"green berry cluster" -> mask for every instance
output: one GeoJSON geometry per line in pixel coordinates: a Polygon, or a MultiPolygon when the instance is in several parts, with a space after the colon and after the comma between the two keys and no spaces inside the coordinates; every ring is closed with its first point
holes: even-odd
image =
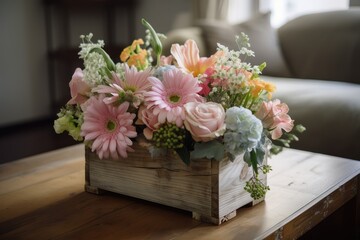
{"type": "Polygon", "coordinates": [[[250,179],[250,180],[246,182],[246,184],[244,188],[246,191],[250,193],[251,197],[255,200],[259,199],[265,196],[266,192],[271,189],[269,187],[269,186],[264,185],[257,176],[255,176],[250,179]]]}
{"type": "Polygon", "coordinates": [[[185,130],[176,126],[175,124],[164,124],[156,131],[154,132],[153,139],[154,143],[155,141],[155,146],[159,148],[165,148],[174,149],[181,148],[184,146],[185,134],[185,130]]]}
{"type": "Polygon", "coordinates": [[[263,165],[259,167],[261,171],[265,174],[269,173],[272,169],[270,165],[263,165]]]}

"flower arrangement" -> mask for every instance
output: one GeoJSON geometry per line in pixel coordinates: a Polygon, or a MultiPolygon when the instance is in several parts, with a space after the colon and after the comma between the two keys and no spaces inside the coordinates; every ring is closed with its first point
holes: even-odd
{"type": "Polygon", "coordinates": [[[142,20],[143,25],[147,28],[145,42],[141,39],[136,40],[121,52],[120,57],[121,62],[115,64],[103,49],[104,41],[91,42],[92,34],[81,36],[82,41],[79,54],[84,63],[84,69],[76,69],[69,84],[71,93],[71,98],[58,114],[58,118],[54,123],[54,128],[57,133],[68,132],[75,140],[84,141],[89,148],[98,155],[100,159],[107,158],[118,159],[127,157],[129,151],[134,151],[131,147],[138,135],[143,134],[152,144],[151,155],[160,154],[164,151],[175,150],[187,165],[192,159],[205,158],[220,160],[227,156],[230,160],[243,153],[243,159],[253,170],[253,176],[246,184],[245,188],[254,199],[262,198],[269,188],[259,180],[259,170],[267,174],[272,168],[262,162],[267,152],[275,154],[281,151],[283,146],[288,147],[292,140],[299,140],[293,132],[302,132],[305,128],[300,125],[294,126],[294,122],[288,114],[289,109],[287,105],[279,100],[271,100],[275,87],[272,83],[264,81],[260,78],[261,71],[266,67],[265,63],[258,66],[253,66],[241,60],[241,56],[250,57],[255,55],[249,48],[249,38],[243,33],[235,38],[239,50],[231,50],[220,44],[216,53],[209,57],[200,57],[198,48],[194,40],[187,40],[184,45],[172,44],[170,56],[163,56],[161,38],[166,36],[157,33],[148,22],[142,20]]]}

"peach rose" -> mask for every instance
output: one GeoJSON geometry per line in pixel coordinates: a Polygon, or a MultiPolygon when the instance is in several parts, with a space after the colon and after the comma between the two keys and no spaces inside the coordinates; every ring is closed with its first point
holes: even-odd
{"type": "Polygon", "coordinates": [[[144,135],[146,139],[151,140],[153,136],[153,132],[157,130],[159,128],[160,124],[158,121],[158,116],[154,114],[153,113],[153,108],[148,109],[144,106],[142,106],[139,108],[138,115],[138,119],[136,122],[136,124],[144,124],[147,126],[146,127],[143,131],[144,135]]]}
{"type": "Polygon", "coordinates": [[[288,114],[289,108],[285,103],[281,103],[277,98],[276,100],[267,102],[263,102],[259,109],[255,114],[256,117],[262,121],[263,127],[270,130],[272,139],[279,139],[282,135],[282,128],[287,132],[291,131],[294,125],[293,121],[294,122],[288,114]]]}
{"type": "Polygon", "coordinates": [[[202,103],[194,102],[190,102],[184,105],[185,113],[185,119],[184,123],[187,130],[191,133],[194,140],[197,141],[201,141],[205,142],[210,141],[224,134],[226,127],[224,123],[225,115],[225,111],[221,104],[210,102],[202,103]]]}
{"type": "Polygon", "coordinates": [[[89,92],[90,94],[91,89],[87,82],[85,82],[83,78],[84,76],[82,70],[78,67],[75,71],[69,84],[71,96],[72,97],[68,102],[68,104],[81,104],[87,101],[88,97],[89,92]]]}

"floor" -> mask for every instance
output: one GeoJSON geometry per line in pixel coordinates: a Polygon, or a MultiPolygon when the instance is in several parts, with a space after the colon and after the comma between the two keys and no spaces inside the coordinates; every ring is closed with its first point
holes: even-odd
{"type": "Polygon", "coordinates": [[[17,125],[0,128],[0,152],[2,153],[0,159],[0,164],[16,160],[22,158],[56,149],[79,143],[71,139],[73,138],[65,133],[61,134],[55,134],[53,127],[53,119],[43,119],[36,121],[17,125]]]}

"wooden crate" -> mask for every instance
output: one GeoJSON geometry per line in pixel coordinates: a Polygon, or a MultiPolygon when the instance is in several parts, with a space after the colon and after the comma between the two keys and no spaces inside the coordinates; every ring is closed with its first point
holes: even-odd
{"type": "MultiPolygon", "coordinates": [[[[85,191],[99,194],[101,190],[105,190],[130,196],[181,209],[192,212],[194,218],[201,221],[213,223],[219,225],[236,216],[236,210],[241,207],[250,203],[254,204],[262,201],[262,199],[255,202],[244,189],[245,181],[251,177],[252,171],[243,161],[242,157],[238,157],[234,162],[224,159],[220,161],[205,159],[192,160],[189,166],[183,163],[177,154],[170,151],[166,156],[155,158],[151,157],[148,150],[149,145],[145,141],[134,143],[133,147],[135,152],[129,154],[128,158],[118,160],[104,159],[100,160],[96,154],[86,149],[86,177],[85,191]]],[[[266,182],[266,174],[260,177],[265,184],[266,182]]]]}

